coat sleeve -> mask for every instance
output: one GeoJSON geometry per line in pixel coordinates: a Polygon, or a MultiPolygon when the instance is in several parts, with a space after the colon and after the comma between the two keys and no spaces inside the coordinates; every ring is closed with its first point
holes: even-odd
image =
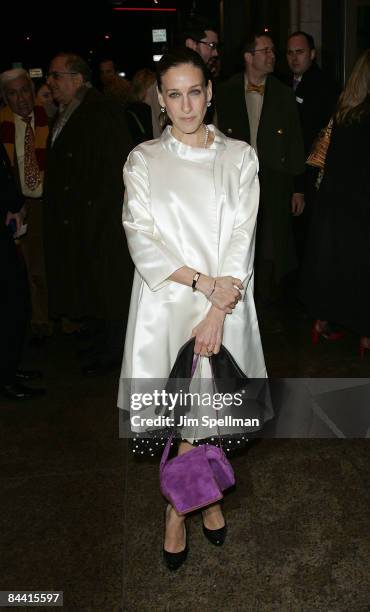
{"type": "Polygon", "coordinates": [[[294,94],[289,91],[285,102],[285,113],[287,134],[286,151],[286,161],[285,166],[288,172],[295,176],[303,174],[305,170],[305,161],[303,137],[300,121],[294,94]]]}
{"type": "Polygon", "coordinates": [[[125,230],[130,253],[136,268],[150,289],[154,291],[160,289],[167,284],[169,276],[178,269],[186,265],[179,257],[170,250],[156,225],[151,209],[150,194],[150,183],[147,165],[143,153],[135,149],[130,155],[125,165],[124,170],[125,193],[123,211],[123,225],[125,230]]]}
{"type": "Polygon", "coordinates": [[[221,267],[220,274],[222,276],[230,275],[239,278],[243,283],[245,292],[252,277],[253,271],[257,217],[260,189],[258,175],[258,159],[253,149],[248,146],[245,152],[240,174],[239,191],[239,200],[236,212],[232,234],[225,259],[221,267]]]}
{"type": "Polygon", "coordinates": [[[8,213],[6,212],[18,213],[24,204],[24,197],[17,190],[9,159],[8,158],[4,145],[0,141],[0,221],[1,219],[1,213],[8,213]]]}

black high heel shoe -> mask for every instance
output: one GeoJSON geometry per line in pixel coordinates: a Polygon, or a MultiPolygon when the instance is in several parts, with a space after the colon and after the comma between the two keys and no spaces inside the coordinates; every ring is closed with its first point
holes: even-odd
{"type": "MultiPolygon", "coordinates": [[[[181,566],[186,561],[188,553],[187,532],[185,524],[184,523],[185,537],[185,549],[177,553],[173,553],[166,551],[163,546],[163,556],[164,562],[168,569],[172,571],[178,570],[181,566]]],[[[166,524],[167,508],[165,511],[165,526],[166,524]]]]}
{"type": "Polygon", "coordinates": [[[205,527],[204,522],[202,526],[203,528],[203,532],[205,536],[213,545],[218,546],[222,546],[224,543],[226,538],[227,532],[227,527],[226,522],[223,527],[215,530],[211,530],[205,527]]]}

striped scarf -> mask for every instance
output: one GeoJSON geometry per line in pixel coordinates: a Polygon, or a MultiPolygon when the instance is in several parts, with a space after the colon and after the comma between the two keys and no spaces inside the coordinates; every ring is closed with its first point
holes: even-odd
{"type": "MultiPolygon", "coordinates": [[[[36,105],[33,110],[35,123],[35,152],[42,179],[45,166],[45,156],[48,134],[48,119],[44,107],[36,105]]],[[[8,105],[0,110],[0,141],[4,144],[10,161],[13,167],[15,166],[15,131],[14,114],[8,105]]]]}

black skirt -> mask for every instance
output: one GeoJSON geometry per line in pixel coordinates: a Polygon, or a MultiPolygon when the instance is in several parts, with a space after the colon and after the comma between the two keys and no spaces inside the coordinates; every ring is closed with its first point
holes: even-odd
{"type": "MultiPolygon", "coordinates": [[[[133,455],[139,459],[158,457],[162,454],[165,446],[173,430],[165,429],[160,430],[156,430],[151,433],[147,432],[145,434],[136,434],[131,441],[131,450],[133,455]]],[[[204,444],[221,445],[225,453],[229,454],[235,451],[245,449],[250,441],[250,436],[245,434],[234,434],[226,436],[214,436],[202,439],[194,440],[193,445],[198,446],[204,444]]],[[[171,443],[171,445],[175,451],[181,439],[174,437],[171,443]]]]}

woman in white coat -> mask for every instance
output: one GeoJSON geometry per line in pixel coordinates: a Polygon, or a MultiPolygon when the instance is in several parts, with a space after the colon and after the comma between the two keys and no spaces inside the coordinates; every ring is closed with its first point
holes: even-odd
{"type": "MultiPolygon", "coordinates": [[[[125,194],[123,222],[135,270],[125,347],[118,405],[124,409],[123,379],[167,379],[179,350],[191,336],[195,337],[195,352],[203,357],[218,353],[221,343],[229,350],[240,367],[251,378],[265,378],[266,372],[253,297],[253,268],[256,222],[259,198],[258,163],[253,149],[246,143],[227,138],[212,125],[206,126],[203,120],[212,95],[212,86],[205,66],[199,55],[187,48],[164,55],[158,65],[158,94],[162,112],[167,115],[169,123],[160,138],[141,144],[132,151],[124,168],[125,194]]],[[[170,569],[177,569],[185,560],[187,552],[185,521],[170,504],[166,512],[164,559],[170,569]]],[[[202,510],[204,533],[214,544],[222,544],[226,534],[226,525],[219,503],[202,510]]],[[[179,455],[193,448],[189,441],[181,440],[178,451],[179,455]]]]}

